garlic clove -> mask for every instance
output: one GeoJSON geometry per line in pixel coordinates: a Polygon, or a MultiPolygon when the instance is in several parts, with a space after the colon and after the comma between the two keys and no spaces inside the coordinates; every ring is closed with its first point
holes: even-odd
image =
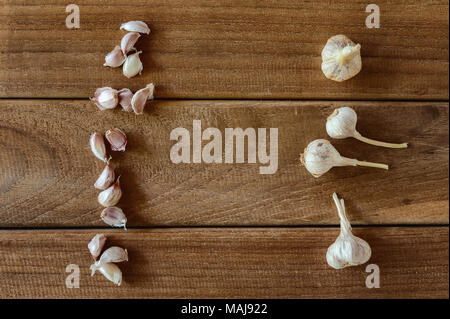
{"type": "Polygon", "coordinates": [[[115,48],[105,56],[105,61],[104,66],[111,67],[113,68],[121,66],[124,62],[126,58],[123,52],[122,51],[121,47],[117,46],[115,46],[115,48]]]}
{"type": "Polygon", "coordinates": [[[103,210],[101,214],[101,219],[107,224],[114,227],[122,227],[126,230],[126,225],[127,219],[125,215],[122,210],[118,207],[108,207],[103,210]]]}
{"type": "Polygon", "coordinates": [[[146,103],[148,99],[153,99],[154,87],[153,83],[149,83],[146,87],[139,90],[134,94],[132,100],[131,99],[131,104],[133,111],[137,114],[142,114],[146,103]]]}
{"type": "Polygon", "coordinates": [[[110,281],[119,286],[121,285],[122,281],[122,273],[119,267],[113,263],[102,263],[100,264],[93,264],[90,266],[91,272],[91,276],[93,276],[94,275],[96,271],[98,271],[106,278],[110,281]]]}
{"type": "Polygon", "coordinates": [[[115,175],[114,170],[108,163],[103,170],[97,179],[94,185],[95,188],[100,190],[104,190],[108,188],[113,183],[115,179],[115,175]]]}
{"type": "Polygon", "coordinates": [[[101,160],[105,162],[109,161],[106,157],[106,148],[103,136],[99,133],[95,132],[91,134],[90,139],[90,144],[91,150],[96,157],[101,160]]]}
{"type": "Polygon", "coordinates": [[[360,52],[361,44],[356,44],[344,35],[337,35],[329,38],[322,52],[322,71],[326,77],[332,80],[340,82],[350,79],[359,73],[362,67],[362,64],[360,52]]]}
{"type": "Polygon", "coordinates": [[[111,207],[117,204],[122,196],[122,192],[120,186],[120,181],[119,183],[120,175],[119,177],[115,183],[105,190],[99,193],[98,196],[98,201],[102,206],[107,207],[111,207]]]}
{"type": "Polygon", "coordinates": [[[136,50],[134,47],[135,44],[141,35],[139,33],[135,32],[129,32],[121,39],[121,43],[120,47],[123,54],[124,55],[125,55],[132,50],[136,50]]]}
{"type": "Polygon", "coordinates": [[[142,51],[139,51],[135,53],[128,56],[125,61],[123,65],[123,74],[128,78],[130,78],[142,73],[143,67],[143,65],[138,55],[142,53],[142,51]]]}
{"type": "Polygon", "coordinates": [[[369,162],[361,161],[344,157],[340,155],[338,151],[333,147],[329,141],[322,139],[318,139],[309,143],[303,154],[300,155],[300,162],[313,176],[317,178],[329,171],[332,167],[339,166],[364,166],[384,169],[388,169],[388,165],[369,162]]]}
{"type": "Polygon", "coordinates": [[[136,32],[141,33],[148,34],[150,33],[150,29],[147,24],[142,21],[128,21],[130,22],[123,23],[120,27],[121,30],[124,30],[132,32],[136,32]]]}
{"type": "Polygon", "coordinates": [[[124,88],[118,91],[118,97],[119,103],[122,107],[124,111],[131,112],[133,111],[131,104],[131,99],[132,101],[133,94],[131,90],[127,88],[124,88]]]}
{"type": "Polygon", "coordinates": [[[100,110],[112,109],[116,107],[118,103],[118,91],[110,87],[103,87],[96,89],[96,90],[93,98],[90,98],[91,102],[92,100],[100,110]]]}
{"type": "Polygon", "coordinates": [[[126,249],[120,248],[122,247],[113,246],[104,251],[99,260],[98,263],[108,263],[112,262],[113,263],[117,263],[125,261],[128,261],[128,254],[126,249]]]}
{"type": "Polygon", "coordinates": [[[100,255],[105,243],[107,238],[102,234],[96,234],[91,240],[88,245],[88,248],[93,258],[96,259],[100,255]]]}
{"type": "Polygon", "coordinates": [[[121,130],[117,128],[115,128],[110,130],[106,131],[105,136],[109,143],[110,143],[112,151],[125,151],[125,150],[127,143],[127,139],[125,133],[121,130]]]}
{"type": "Polygon", "coordinates": [[[353,137],[363,142],[374,145],[379,146],[391,148],[405,148],[409,145],[406,143],[398,144],[382,142],[363,137],[356,129],[357,119],[357,114],[352,108],[348,107],[340,107],[342,108],[335,109],[331,115],[327,118],[326,129],[329,136],[336,139],[343,139],[349,137],[353,137]]]}
{"type": "Polygon", "coordinates": [[[334,243],[328,247],[326,256],[327,262],[332,268],[341,269],[350,266],[360,265],[365,263],[371,258],[371,249],[368,243],[362,239],[353,235],[351,230],[351,226],[347,218],[345,208],[345,204],[343,199],[339,200],[335,192],[333,194],[333,199],[337,208],[340,220],[341,230],[340,234],[334,243]]]}

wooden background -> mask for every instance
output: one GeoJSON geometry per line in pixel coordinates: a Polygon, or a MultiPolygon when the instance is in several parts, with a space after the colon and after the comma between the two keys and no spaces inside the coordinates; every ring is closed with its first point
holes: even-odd
{"type": "Polygon", "coordinates": [[[180,1],[78,1],[81,13],[81,29],[70,30],[65,27],[65,1],[0,1],[0,242],[0,298],[259,298],[448,298],[449,192],[448,1],[378,1],[381,11],[381,29],[365,28],[367,1],[180,1]],[[203,128],[250,127],[277,127],[279,132],[279,160],[276,175],[259,175],[258,164],[171,164],[169,131],[177,127],[192,128],[193,119],[201,120],[203,128]],[[356,167],[336,168],[317,180],[298,165],[298,155],[311,139],[326,138],[325,120],[335,107],[350,105],[359,113],[358,129],[364,136],[394,142],[410,142],[408,150],[379,149],[351,139],[332,142],[344,156],[390,164],[390,171],[356,167]],[[112,154],[115,168],[121,176],[124,195],[120,203],[129,218],[129,231],[109,229],[101,222],[93,183],[103,166],[89,151],[88,139],[91,132],[105,130],[118,126],[128,134],[129,142],[126,153],[112,154]],[[365,265],[337,271],[327,267],[325,251],[339,233],[337,214],[330,197],[334,190],[345,199],[355,234],[367,240],[374,251],[370,262],[380,266],[381,288],[367,289],[365,265]],[[320,69],[320,52],[328,37],[341,32],[362,45],[363,70],[356,78],[340,84],[326,79],[320,69]],[[130,20],[144,20],[153,31],[137,43],[144,65],[143,75],[127,80],[118,69],[102,68],[104,55],[121,41],[120,23],[130,20]],[[149,103],[142,117],[116,110],[101,113],[88,99],[99,86],[139,88],[150,82],[156,83],[156,101],[149,103]],[[90,257],[86,246],[93,234],[106,233],[110,245],[122,245],[130,251],[130,262],[121,265],[125,283],[118,289],[100,275],[89,277],[90,257]],[[81,271],[80,289],[65,288],[66,265],[79,264],[81,271]]]}

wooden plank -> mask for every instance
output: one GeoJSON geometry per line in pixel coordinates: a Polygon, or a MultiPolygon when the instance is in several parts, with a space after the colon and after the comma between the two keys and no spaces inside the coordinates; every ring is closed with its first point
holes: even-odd
{"type": "Polygon", "coordinates": [[[119,265],[123,273],[123,285],[118,288],[98,274],[91,278],[89,274],[89,266],[92,261],[86,246],[90,239],[99,230],[73,231],[0,231],[0,252],[4,257],[0,259],[0,298],[7,298],[448,298],[449,284],[448,227],[380,228],[355,229],[355,234],[367,240],[372,248],[373,254],[369,263],[378,265],[380,273],[380,288],[366,288],[366,266],[351,267],[341,270],[334,270],[328,266],[325,259],[326,250],[339,233],[337,228],[319,228],[214,229],[167,229],[108,231],[109,244],[127,247],[131,261],[119,265]],[[65,284],[66,276],[65,269],[70,263],[80,266],[80,288],[67,289],[65,284]]]}
{"type": "Polygon", "coordinates": [[[65,25],[67,1],[57,0],[45,5],[35,0],[15,2],[0,0],[0,97],[89,97],[96,87],[106,86],[138,88],[149,82],[157,83],[157,97],[172,98],[222,98],[383,99],[448,99],[448,81],[449,9],[447,0],[420,1],[410,0],[395,1],[383,0],[376,1],[381,11],[381,28],[369,29],[365,26],[367,2],[342,0],[332,1],[267,1],[137,0],[132,2],[113,0],[102,6],[95,0],[77,0],[81,14],[81,29],[67,29],[65,25]],[[137,19],[145,20],[152,29],[151,35],[140,40],[137,47],[143,51],[144,72],[142,76],[129,80],[122,76],[120,68],[113,70],[102,67],[104,56],[119,42],[124,33],[118,29],[122,22],[137,19]],[[330,36],[341,33],[362,44],[363,70],[357,77],[344,83],[336,83],[325,78],[320,69],[322,48],[330,36]]]}
{"type": "Polygon", "coordinates": [[[153,101],[145,114],[138,116],[117,110],[101,112],[88,101],[3,100],[0,103],[0,174],[0,226],[105,226],[99,218],[101,209],[96,200],[97,192],[92,186],[104,164],[95,158],[88,147],[89,134],[94,131],[103,132],[112,127],[121,127],[128,135],[129,142],[125,153],[114,153],[112,162],[121,178],[124,194],[119,204],[129,216],[129,226],[170,225],[292,225],[337,224],[338,220],[331,198],[332,192],[336,191],[346,200],[351,221],[356,224],[448,223],[448,160],[449,156],[448,103],[348,102],[212,101],[153,101]],[[259,175],[259,164],[173,164],[169,155],[175,141],[170,141],[170,133],[174,128],[183,127],[191,131],[194,119],[201,120],[202,128],[215,127],[224,133],[225,128],[278,128],[278,171],[271,175],[259,175]],[[358,129],[363,135],[382,140],[411,143],[409,149],[397,150],[374,147],[352,139],[334,140],[333,144],[345,156],[389,164],[390,171],[357,167],[335,168],[319,179],[313,178],[298,162],[298,155],[310,141],[319,138],[326,138],[325,121],[334,108],[348,104],[356,109],[359,115],[358,129]]]}

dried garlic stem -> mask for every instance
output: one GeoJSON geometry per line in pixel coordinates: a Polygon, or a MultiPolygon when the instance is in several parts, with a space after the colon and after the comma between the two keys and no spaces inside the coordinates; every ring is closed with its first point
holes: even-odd
{"type": "Polygon", "coordinates": [[[352,159],[341,156],[342,162],[337,165],[338,166],[349,166],[347,165],[354,166],[361,166],[377,168],[389,170],[389,166],[385,164],[369,162],[365,161],[360,161],[356,159],[352,159]]]}
{"type": "Polygon", "coordinates": [[[399,144],[395,143],[391,143],[383,142],[367,138],[362,136],[359,132],[355,132],[353,137],[363,142],[373,145],[390,148],[406,148],[408,147],[408,143],[403,143],[399,144]]]}

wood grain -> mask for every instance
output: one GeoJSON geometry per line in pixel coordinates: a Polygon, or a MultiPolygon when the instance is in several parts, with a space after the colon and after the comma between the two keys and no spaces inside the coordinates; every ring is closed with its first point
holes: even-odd
{"type": "Polygon", "coordinates": [[[109,245],[118,245],[128,248],[130,261],[119,265],[123,273],[124,282],[119,289],[98,274],[91,278],[89,274],[89,266],[92,261],[86,246],[95,231],[0,231],[0,254],[6,258],[0,258],[0,298],[7,298],[448,298],[449,282],[448,227],[355,228],[354,229],[355,234],[365,239],[370,243],[373,253],[369,263],[378,265],[380,272],[380,288],[367,289],[365,283],[367,274],[364,266],[335,270],[328,266],[325,259],[326,250],[339,233],[337,228],[294,228],[238,229],[228,228],[164,229],[113,231],[106,232],[109,245]],[[65,269],[70,263],[80,266],[80,288],[68,289],[65,285],[66,276],[65,269]]]}
{"type": "Polygon", "coordinates": [[[380,99],[448,100],[448,65],[449,9],[447,0],[403,1],[380,0],[376,2],[381,11],[381,29],[368,29],[365,25],[367,2],[342,0],[334,1],[267,1],[137,0],[132,2],[113,0],[104,5],[94,0],[77,0],[81,14],[81,29],[70,29],[65,26],[67,1],[55,0],[44,4],[37,0],[19,1],[0,0],[0,97],[87,97],[93,94],[95,88],[105,86],[138,88],[149,82],[157,83],[157,98],[223,98],[380,99]],[[357,77],[344,83],[336,83],[325,78],[320,69],[321,51],[328,38],[336,34],[345,34],[362,45],[363,69],[357,77]],[[150,25],[152,33],[138,42],[137,48],[143,51],[142,58],[144,65],[143,75],[129,80],[122,76],[120,69],[109,69],[102,67],[104,57],[120,40],[124,33],[118,29],[123,21],[142,19],[150,25]]]}
{"type": "Polygon", "coordinates": [[[88,146],[89,134],[94,131],[103,132],[112,127],[120,127],[127,133],[129,142],[125,153],[114,152],[112,162],[121,178],[124,195],[119,205],[127,214],[130,226],[269,225],[293,225],[338,224],[338,218],[330,196],[336,190],[346,201],[351,221],[355,224],[431,224],[448,223],[448,162],[449,156],[448,103],[352,102],[212,101],[161,101],[149,103],[146,114],[138,116],[117,110],[101,112],[88,101],[3,100],[0,104],[0,225],[5,227],[74,226],[105,226],[99,218],[100,208],[96,200],[97,192],[92,186],[104,164],[93,156],[88,146]],[[170,150],[175,143],[169,139],[171,129],[183,126],[191,131],[193,119],[202,120],[202,128],[217,127],[223,133],[225,128],[279,128],[279,156],[278,171],[272,175],[259,175],[258,164],[173,164],[169,158],[170,150]],[[319,179],[313,178],[298,162],[298,155],[311,140],[326,137],[324,122],[333,109],[343,105],[351,105],[359,114],[358,130],[364,135],[381,140],[410,143],[409,149],[395,150],[370,146],[353,139],[333,140],[333,144],[345,156],[389,164],[390,171],[357,167],[335,168],[319,179]]]}

